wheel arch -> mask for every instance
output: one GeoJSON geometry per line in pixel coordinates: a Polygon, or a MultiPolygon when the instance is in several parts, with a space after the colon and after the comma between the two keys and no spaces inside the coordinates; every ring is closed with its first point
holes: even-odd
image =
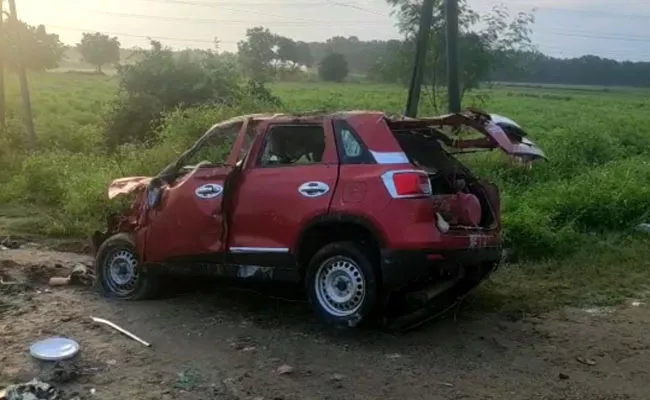
{"type": "Polygon", "coordinates": [[[156,296],[159,282],[157,277],[150,274],[142,261],[134,240],[134,236],[133,232],[119,232],[113,234],[102,243],[96,253],[94,259],[94,266],[95,278],[94,287],[104,295],[113,296],[123,299],[137,300],[150,298],[156,296]],[[136,282],[132,291],[120,294],[108,287],[106,282],[105,257],[110,254],[113,248],[120,248],[127,249],[133,254],[136,259],[140,277],[136,282]]]}
{"type": "Polygon", "coordinates": [[[329,243],[337,241],[351,241],[364,244],[365,249],[372,252],[374,264],[379,262],[379,251],[386,246],[386,238],[382,231],[367,217],[358,214],[340,213],[329,213],[312,218],[302,229],[295,244],[294,250],[298,266],[302,274],[310,259],[320,248],[329,243]]]}

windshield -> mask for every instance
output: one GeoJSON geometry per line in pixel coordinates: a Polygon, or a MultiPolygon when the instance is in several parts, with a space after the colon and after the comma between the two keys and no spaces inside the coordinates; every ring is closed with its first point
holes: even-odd
{"type": "Polygon", "coordinates": [[[182,168],[195,164],[216,166],[214,165],[223,165],[226,159],[230,153],[234,142],[245,120],[241,118],[237,118],[220,123],[214,125],[198,140],[175,161],[162,170],[158,178],[164,181],[174,177],[182,168]]]}

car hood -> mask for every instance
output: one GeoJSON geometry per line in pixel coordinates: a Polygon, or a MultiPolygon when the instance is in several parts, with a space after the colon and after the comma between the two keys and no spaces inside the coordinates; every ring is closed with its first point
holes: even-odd
{"type": "Polygon", "coordinates": [[[111,182],[108,188],[108,194],[109,200],[117,196],[134,192],[140,190],[145,187],[151,182],[152,178],[144,176],[135,176],[133,177],[128,177],[117,179],[111,182]]]}

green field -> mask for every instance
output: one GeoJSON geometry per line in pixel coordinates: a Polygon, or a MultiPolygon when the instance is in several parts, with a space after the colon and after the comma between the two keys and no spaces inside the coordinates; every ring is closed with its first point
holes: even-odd
{"type": "MultiPolygon", "coordinates": [[[[518,262],[506,265],[483,290],[476,304],[519,312],[543,310],[564,304],[599,305],[616,303],[643,290],[650,275],[646,254],[647,240],[643,234],[634,233],[634,226],[646,218],[650,209],[650,113],[650,97],[646,91],[589,91],[578,88],[497,87],[473,93],[465,98],[465,105],[475,105],[510,117],[519,122],[548,154],[550,162],[533,165],[532,170],[512,167],[498,152],[472,157],[467,160],[480,174],[497,182],[502,190],[505,230],[510,252],[518,262]]],[[[59,73],[30,76],[33,106],[39,143],[38,151],[28,157],[20,116],[20,96],[14,77],[10,77],[8,91],[9,127],[0,137],[0,231],[72,237],[84,237],[100,226],[105,213],[116,206],[106,200],[106,186],[114,178],[135,174],[153,174],[174,157],[215,121],[247,110],[215,109],[196,109],[169,115],[156,143],[148,146],[125,145],[115,154],[108,156],[103,143],[103,116],[118,90],[116,78],[59,73]]],[[[372,109],[395,113],[403,112],[406,90],[400,87],[364,84],[283,83],[271,85],[271,92],[282,99],[284,110],[311,111],[346,109],[372,109]]],[[[432,114],[428,98],[424,94],[420,114],[432,114]]]]}

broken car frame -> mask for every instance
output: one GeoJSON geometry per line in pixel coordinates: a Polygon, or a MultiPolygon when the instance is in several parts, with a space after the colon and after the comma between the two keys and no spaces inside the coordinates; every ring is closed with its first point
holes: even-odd
{"type": "Polygon", "coordinates": [[[490,275],[501,259],[500,199],[497,187],[477,177],[455,157],[463,152],[500,149],[508,155],[529,162],[547,157],[513,120],[474,109],[433,118],[389,117],[377,111],[352,111],[304,116],[277,114],[246,115],[215,124],[190,148],[155,177],[118,178],[109,186],[109,198],[132,193],[135,197],[129,210],[109,218],[107,232],[96,232],[92,240],[96,251],[96,274],[100,289],[116,298],[137,299],[151,296],[157,288],[159,273],[184,271],[198,275],[213,274],[224,277],[295,282],[303,285],[316,312],[324,321],[350,327],[379,315],[392,321],[404,315],[431,315],[433,310],[453,303],[490,275]],[[191,162],[213,146],[221,146],[233,142],[228,156],[223,164],[202,160],[191,166],[191,162]]]}

